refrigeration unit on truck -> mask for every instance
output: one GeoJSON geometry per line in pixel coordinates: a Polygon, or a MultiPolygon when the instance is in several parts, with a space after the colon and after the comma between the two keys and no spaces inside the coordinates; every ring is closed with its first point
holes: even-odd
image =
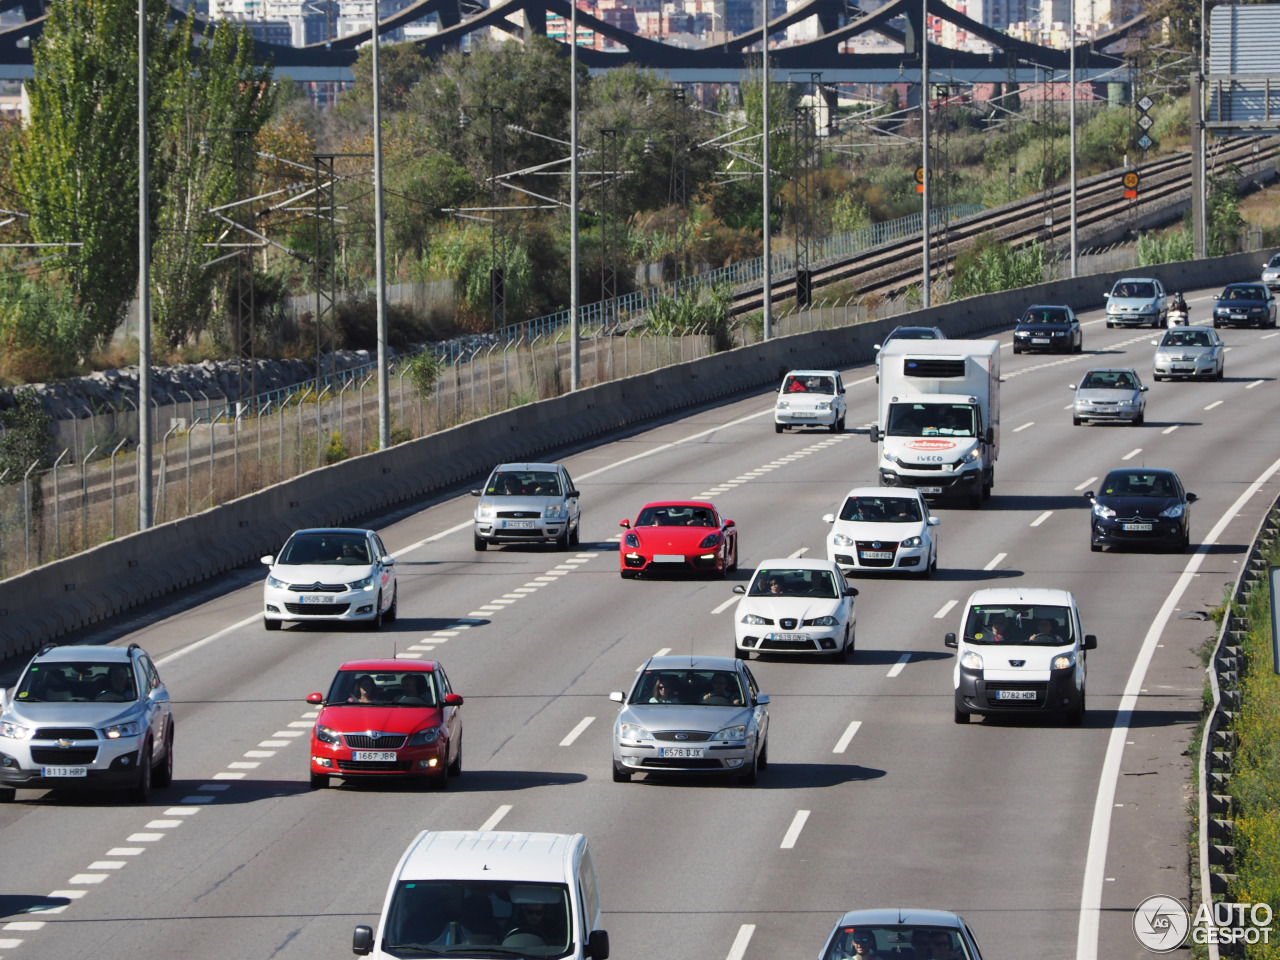
{"type": "Polygon", "coordinates": [[[879,474],[881,485],[913,487],[929,498],[965,498],[976,508],[990,495],[994,480],[994,465],[999,453],[999,340],[951,340],[923,341],[901,340],[888,342],[880,354],[878,420],[869,433],[872,441],[879,444],[879,474]]]}

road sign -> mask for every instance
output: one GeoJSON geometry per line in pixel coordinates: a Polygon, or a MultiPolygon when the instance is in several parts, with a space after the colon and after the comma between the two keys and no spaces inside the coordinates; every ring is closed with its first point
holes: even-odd
{"type": "Polygon", "coordinates": [[[1154,142],[1148,135],[1144,134],[1138,139],[1137,143],[1140,148],[1145,151],[1155,144],[1154,142]]]}
{"type": "Polygon", "coordinates": [[[1144,95],[1138,102],[1137,106],[1144,112],[1149,111],[1154,104],[1154,103],[1149,96],[1144,95]]]}
{"type": "Polygon", "coordinates": [[[916,168],[915,177],[917,184],[917,193],[923,194],[924,190],[925,174],[925,168],[922,166],[916,168]]]}
{"type": "Polygon", "coordinates": [[[1136,199],[1137,195],[1137,190],[1140,180],[1139,174],[1135,171],[1127,171],[1122,178],[1125,199],[1136,199]]]}
{"type": "Polygon", "coordinates": [[[1150,116],[1144,113],[1140,117],[1137,122],[1138,124],[1144,131],[1149,130],[1154,123],[1150,116]]]}

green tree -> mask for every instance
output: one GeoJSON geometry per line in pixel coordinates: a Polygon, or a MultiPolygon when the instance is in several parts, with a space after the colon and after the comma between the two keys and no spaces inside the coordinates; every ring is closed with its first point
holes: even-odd
{"type": "Polygon", "coordinates": [[[16,391],[11,408],[0,410],[0,424],[4,429],[0,434],[0,474],[4,475],[4,484],[19,483],[34,462],[38,470],[49,466],[52,416],[43,408],[34,390],[16,391]]]}

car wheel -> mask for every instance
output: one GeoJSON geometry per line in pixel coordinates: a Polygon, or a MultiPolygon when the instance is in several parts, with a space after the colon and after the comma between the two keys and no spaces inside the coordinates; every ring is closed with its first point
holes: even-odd
{"type": "Polygon", "coordinates": [[[1067,725],[1073,727],[1080,727],[1083,723],[1085,712],[1085,697],[1083,691],[1080,700],[1076,707],[1072,710],[1068,711],[1065,718],[1067,725]]]}
{"type": "Polygon", "coordinates": [[[488,542],[483,538],[477,534],[473,534],[473,543],[475,551],[480,552],[487,550],[488,542]]]}
{"type": "Polygon", "coordinates": [[[735,658],[741,660],[750,660],[750,654],[747,650],[740,648],[735,645],[734,653],[735,658]]]}
{"type": "Polygon", "coordinates": [[[828,431],[831,433],[835,433],[839,432],[840,428],[840,424],[838,419],[834,419],[832,423],[828,427],[828,431]]]}
{"type": "Polygon", "coordinates": [[[374,608],[375,612],[373,617],[367,621],[367,629],[371,632],[377,632],[381,630],[384,617],[382,610],[382,596],[380,592],[375,602],[374,608]]]}
{"type": "Polygon", "coordinates": [[[1106,329],[1114,329],[1114,324],[1109,318],[1106,322],[1106,329]]]}
{"type": "Polygon", "coordinates": [[[11,803],[15,801],[16,797],[16,788],[0,788],[0,803],[11,803]]]}
{"type": "Polygon", "coordinates": [[[632,775],[630,772],[620,768],[615,764],[612,771],[612,778],[614,782],[630,782],[632,775]]]}
{"type": "Polygon", "coordinates": [[[1216,375],[1216,379],[1221,380],[1224,378],[1225,368],[1225,364],[1219,367],[1216,375]]]}
{"type": "Polygon", "coordinates": [[[174,728],[171,723],[165,736],[165,755],[163,761],[153,770],[152,781],[154,786],[161,789],[169,787],[172,783],[173,773],[174,728]]]}
{"type": "Polygon", "coordinates": [[[1133,423],[1136,426],[1140,426],[1144,424],[1144,418],[1145,414],[1144,413],[1140,413],[1134,418],[1133,423]]]}
{"type": "Polygon", "coordinates": [[[738,543],[736,537],[734,538],[733,549],[732,564],[730,568],[731,572],[737,572],[739,563],[738,550],[738,543]]]}
{"type": "Polygon", "coordinates": [[[1076,345],[1075,349],[1075,353],[1079,354],[1083,352],[1083,340],[1081,339],[1076,345]]]}
{"type": "Polygon", "coordinates": [[[759,771],[767,769],[769,764],[768,755],[768,742],[767,737],[762,748],[757,762],[759,771]]]}
{"type": "Polygon", "coordinates": [[[636,579],[638,572],[633,570],[622,569],[620,572],[621,579],[636,579]]]}
{"type": "Polygon", "coordinates": [[[455,758],[448,766],[450,776],[459,776],[462,772],[462,768],[463,746],[461,737],[459,734],[457,745],[457,749],[455,758]]]}
{"type": "Polygon", "coordinates": [[[573,527],[570,544],[576,548],[580,543],[580,520],[573,527]]]}
{"type": "Polygon", "coordinates": [[[775,433],[780,434],[784,432],[784,425],[779,423],[775,423],[775,433]]]}
{"type": "Polygon", "coordinates": [[[1098,543],[1091,540],[1090,545],[1091,552],[1102,552],[1102,545],[1098,543]]]}
{"type": "Polygon", "coordinates": [[[744,785],[752,786],[757,783],[759,766],[758,757],[753,753],[749,766],[739,777],[739,782],[744,785]]]}
{"type": "Polygon", "coordinates": [[[994,481],[993,470],[983,484],[981,494],[983,500],[988,500],[991,498],[994,481]]]}
{"type": "Polygon", "coordinates": [[[281,630],[282,621],[275,619],[264,617],[264,628],[269,631],[281,630]]]}
{"type": "Polygon", "coordinates": [[[1166,378],[1161,375],[1153,374],[1153,380],[1156,382],[1162,382],[1166,378]]]}
{"type": "Polygon", "coordinates": [[[1015,343],[1012,351],[1014,355],[1020,354],[1024,351],[1015,343]]]}
{"type": "Polygon", "coordinates": [[[441,770],[439,774],[426,777],[428,788],[434,791],[445,791],[448,789],[450,776],[450,767],[446,764],[441,770]]]}
{"type": "Polygon", "coordinates": [[[311,790],[316,790],[328,788],[330,779],[328,775],[311,773],[309,784],[311,790]]]}
{"type": "Polygon", "coordinates": [[[152,765],[151,761],[152,743],[148,739],[139,755],[139,767],[137,784],[129,790],[131,800],[136,803],[145,803],[150,800],[152,791],[152,765]]]}
{"type": "Polygon", "coordinates": [[[1073,415],[1072,422],[1074,426],[1081,426],[1082,422],[1081,418],[1073,415]]]}
{"type": "Polygon", "coordinates": [[[972,509],[980,509],[983,499],[982,492],[978,491],[970,495],[968,502],[968,506],[972,509]]]}
{"type": "Polygon", "coordinates": [[[558,551],[566,551],[570,549],[571,532],[567,527],[565,532],[561,535],[555,538],[555,546],[558,551]]]}
{"type": "Polygon", "coordinates": [[[395,622],[398,617],[398,586],[394,592],[392,602],[384,614],[383,618],[385,622],[390,623],[395,622]]]}
{"type": "Polygon", "coordinates": [[[970,722],[971,714],[956,707],[955,706],[953,713],[953,719],[955,724],[966,724],[970,722]]]}

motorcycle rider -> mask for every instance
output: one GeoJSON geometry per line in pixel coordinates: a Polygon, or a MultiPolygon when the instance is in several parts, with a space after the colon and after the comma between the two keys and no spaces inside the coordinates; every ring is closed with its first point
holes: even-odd
{"type": "Polygon", "coordinates": [[[1183,322],[1185,323],[1189,317],[1188,307],[1182,294],[1177,291],[1173,296],[1168,312],[1172,315],[1180,314],[1183,322]]]}

